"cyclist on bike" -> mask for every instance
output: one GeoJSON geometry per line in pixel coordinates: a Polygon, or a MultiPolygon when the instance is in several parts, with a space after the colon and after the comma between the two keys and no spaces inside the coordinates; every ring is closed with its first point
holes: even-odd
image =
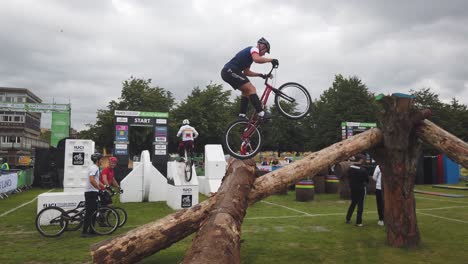
{"type": "Polygon", "coordinates": [[[181,157],[181,161],[183,160],[184,152],[184,150],[188,150],[193,151],[194,149],[194,139],[198,137],[198,133],[195,128],[189,125],[190,123],[188,119],[184,119],[182,123],[184,124],[182,125],[177,133],[177,137],[182,137],[182,141],[180,143],[178,147],[179,155],[181,157]]]}
{"type": "Polygon", "coordinates": [[[88,171],[88,179],[86,183],[85,192],[85,214],[83,228],[81,236],[86,237],[94,236],[95,234],[90,227],[92,219],[91,219],[93,214],[97,209],[97,202],[99,189],[105,185],[99,181],[100,176],[100,172],[99,165],[100,167],[100,162],[103,156],[99,153],[95,153],[91,155],[91,159],[93,163],[90,167],[88,171]]]}
{"type": "Polygon", "coordinates": [[[115,179],[114,176],[114,169],[116,166],[118,161],[116,157],[110,157],[109,160],[109,166],[104,169],[101,173],[100,182],[105,185],[101,189],[103,192],[101,203],[102,206],[112,206],[112,200],[111,196],[107,190],[106,192],[106,189],[111,187],[112,186],[117,187],[122,194],[122,190],[121,190],[119,185],[115,179]]]}
{"type": "Polygon", "coordinates": [[[279,66],[279,61],[275,59],[263,57],[266,53],[270,53],[270,43],[263,37],[257,41],[257,45],[247,47],[240,51],[227,63],[226,63],[221,72],[222,79],[231,85],[235,89],[239,89],[242,93],[240,107],[239,118],[246,118],[246,114],[249,102],[250,101],[256,111],[258,116],[262,119],[268,119],[269,117],[262,108],[260,100],[256,92],[256,88],[246,76],[265,78],[269,77],[264,74],[253,72],[250,68],[251,64],[254,62],[261,64],[270,62],[275,66],[279,66]]]}

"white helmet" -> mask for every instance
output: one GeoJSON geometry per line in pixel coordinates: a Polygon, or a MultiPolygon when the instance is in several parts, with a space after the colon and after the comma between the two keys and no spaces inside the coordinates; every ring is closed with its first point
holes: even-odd
{"type": "Polygon", "coordinates": [[[185,125],[189,125],[190,123],[188,119],[184,119],[182,123],[185,125]]]}

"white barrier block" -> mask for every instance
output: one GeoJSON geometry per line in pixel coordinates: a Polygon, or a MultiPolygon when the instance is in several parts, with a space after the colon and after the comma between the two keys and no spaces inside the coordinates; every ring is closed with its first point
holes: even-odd
{"type": "Polygon", "coordinates": [[[79,192],[83,193],[85,192],[85,188],[83,187],[64,187],[64,191],[62,191],[66,193],[75,192],[79,192]]]}
{"type": "Polygon", "coordinates": [[[185,181],[185,163],[181,162],[173,161],[169,162],[167,166],[168,179],[173,179],[174,183],[174,185],[178,186],[187,185],[198,185],[198,178],[196,172],[195,165],[192,166],[192,177],[190,182],[185,181]]]}
{"type": "Polygon", "coordinates": [[[220,179],[209,179],[204,176],[200,176],[198,177],[199,181],[199,192],[207,196],[210,196],[210,193],[214,193],[217,192],[222,182],[222,180],[220,179]]]}
{"type": "Polygon", "coordinates": [[[65,210],[73,209],[77,206],[80,201],[85,201],[84,192],[52,192],[48,193],[44,193],[37,196],[37,214],[43,209],[47,207],[54,206],[60,207],[65,210]]]}
{"type": "Polygon", "coordinates": [[[125,191],[120,195],[120,200],[122,203],[129,202],[143,202],[143,178],[144,164],[139,163],[135,168],[134,166],[133,170],[121,181],[120,187],[125,191]]]}
{"type": "Polygon", "coordinates": [[[197,204],[198,204],[198,186],[188,186],[190,185],[179,186],[169,185],[168,184],[167,201],[167,205],[173,209],[176,210],[182,209],[189,208],[197,204]]]}
{"type": "Polygon", "coordinates": [[[205,177],[208,179],[222,179],[225,175],[227,163],[223,151],[222,146],[218,144],[206,144],[205,147],[205,177]]]}
{"type": "Polygon", "coordinates": [[[86,184],[88,180],[88,172],[89,168],[92,164],[90,157],[94,152],[95,143],[91,140],[83,140],[67,139],[65,145],[64,175],[64,179],[63,183],[64,187],[77,188],[85,188],[86,184]]]}
{"type": "Polygon", "coordinates": [[[166,201],[167,197],[168,187],[167,179],[154,167],[152,166],[147,170],[145,170],[145,181],[147,177],[148,178],[152,178],[150,182],[150,185],[148,191],[147,197],[148,201],[152,202],[155,201],[166,201]]]}

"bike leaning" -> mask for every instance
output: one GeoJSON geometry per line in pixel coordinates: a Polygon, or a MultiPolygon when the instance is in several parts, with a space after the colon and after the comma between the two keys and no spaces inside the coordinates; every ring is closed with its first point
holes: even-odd
{"type": "MultiPolygon", "coordinates": [[[[281,115],[289,119],[298,120],[303,118],[309,113],[312,103],[310,94],[304,86],[294,82],[289,82],[282,85],[278,88],[273,87],[268,81],[271,77],[272,71],[279,66],[273,65],[269,73],[265,75],[265,88],[260,100],[264,110],[272,92],[274,97],[274,103],[281,115]]],[[[263,142],[262,134],[260,128],[263,120],[257,116],[255,110],[249,119],[240,119],[233,122],[227,127],[223,137],[223,144],[228,153],[232,156],[239,159],[246,159],[251,158],[257,154],[261,149],[263,142]]]]}

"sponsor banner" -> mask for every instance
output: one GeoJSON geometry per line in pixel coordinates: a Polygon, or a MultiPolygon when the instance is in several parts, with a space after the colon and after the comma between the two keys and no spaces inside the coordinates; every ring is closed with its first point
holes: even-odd
{"type": "Polygon", "coordinates": [[[141,117],[151,117],[164,118],[168,118],[168,113],[166,112],[147,112],[133,111],[119,110],[115,110],[114,113],[115,116],[122,116],[141,117]]]}
{"type": "Polygon", "coordinates": [[[167,142],[167,137],[155,137],[155,142],[167,142]]]}
{"type": "Polygon", "coordinates": [[[167,151],[166,150],[162,150],[156,149],[155,151],[155,155],[166,155],[167,153],[167,151]]]}
{"type": "Polygon", "coordinates": [[[184,208],[190,208],[192,205],[192,195],[182,195],[181,198],[181,207],[184,208]]]}
{"type": "Polygon", "coordinates": [[[18,174],[15,172],[13,173],[4,174],[0,175],[0,193],[4,193],[15,190],[17,188],[18,180],[18,174]]]}
{"type": "Polygon", "coordinates": [[[57,145],[60,140],[69,136],[70,120],[70,116],[69,112],[52,112],[51,138],[51,145],[55,147],[57,147],[57,145]]]}
{"type": "Polygon", "coordinates": [[[153,118],[143,117],[130,117],[129,120],[129,124],[133,126],[153,126],[154,124],[154,120],[153,118]]]}
{"type": "Polygon", "coordinates": [[[128,126],[126,125],[116,125],[115,129],[118,131],[128,131],[128,126]]]}
{"type": "Polygon", "coordinates": [[[41,112],[45,113],[50,112],[69,112],[70,110],[70,105],[68,104],[44,104],[24,103],[0,103],[0,110],[6,111],[27,112],[41,112]]]}
{"type": "Polygon", "coordinates": [[[73,152],[72,155],[72,165],[80,165],[78,166],[84,165],[85,155],[85,153],[83,152],[73,152]]]}
{"type": "Polygon", "coordinates": [[[122,150],[127,150],[127,144],[115,144],[115,149],[122,150]]]}
{"type": "Polygon", "coordinates": [[[156,126],[155,129],[155,137],[167,137],[167,127],[163,126],[156,126]]]}
{"type": "Polygon", "coordinates": [[[127,149],[115,149],[115,155],[128,155],[127,149]]]}
{"type": "Polygon", "coordinates": [[[156,124],[167,124],[167,119],[156,119],[156,124]]]}
{"type": "Polygon", "coordinates": [[[261,165],[256,167],[261,171],[272,171],[272,167],[268,165],[261,165]]]}
{"type": "Polygon", "coordinates": [[[164,144],[157,144],[156,146],[155,144],[155,149],[158,150],[166,150],[167,148],[168,147],[164,144]]]}
{"type": "Polygon", "coordinates": [[[120,130],[116,130],[116,134],[115,139],[116,141],[120,141],[127,142],[128,140],[128,131],[120,130]]]}
{"type": "Polygon", "coordinates": [[[128,123],[128,118],[126,117],[116,117],[116,123],[128,123]]]}

